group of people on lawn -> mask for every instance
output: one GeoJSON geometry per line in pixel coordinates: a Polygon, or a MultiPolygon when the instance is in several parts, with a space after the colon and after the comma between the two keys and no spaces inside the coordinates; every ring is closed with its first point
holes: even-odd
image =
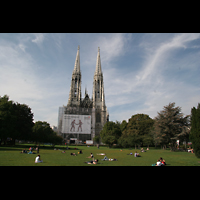
{"type": "MultiPolygon", "coordinates": [[[[155,164],[152,164],[152,166],[165,166],[166,164],[165,160],[161,157],[160,156],[160,160],[159,158],[155,164]]],[[[137,153],[137,150],[134,155],[136,157],[142,157],[138,154],[140,153],[137,153]]],[[[147,151],[144,151],[143,147],[141,150],[141,152],[145,152],[147,151]]],[[[126,154],[129,155],[133,155],[133,153],[129,153],[131,154],[126,154]]],[[[149,148],[146,149],[149,150],[149,148]]]]}
{"type": "MultiPolygon", "coordinates": [[[[152,166],[165,166],[166,164],[165,160],[161,157],[160,157],[155,164],[152,164],[152,166]]],[[[84,163],[89,164],[97,164],[99,160],[98,159],[94,159],[94,157],[92,153],[91,153],[89,157],[86,158],[93,158],[93,160],[91,161],[87,161],[84,163]]],[[[36,159],[35,157],[35,163],[40,163],[44,161],[40,159],[40,155],[37,155],[36,159]]],[[[104,159],[101,160],[105,161],[106,160],[111,161],[115,161],[118,159],[110,159],[112,158],[108,159],[105,155],[104,159]]],[[[32,152],[33,148],[31,147],[29,148],[30,152],[27,154],[34,154],[33,150],[32,152]]],[[[141,157],[137,151],[136,151],[134,155],[136,157],[141,157]]],[[[20,153],[27,153],[26,149],[25,149],[20,153]]],[[[74,153],[70,153],[70,155],[75,156],[77,155],[74,153]]],[[[79,153],[78,151],[78,154],[82,154],[83,153],[81,149],[79,153]]],[[[39,149],[37,146],[36,151],[37,149],[37,153],[39,153],[39,149]]],[[[145,152],[143,148],[142,147],[141,152],[145,152]]],[[[133,155],[133,153],[129,153],[131,154],[126,154],[129,155],[133,155]]],[[[67,153],[64,151],[60,152],[63,153],[67,153]]],[[[149,149],[150,148],[146,149],[149,150],[149,149]]]]}
{"type": "Polygon", "coordinates": [[[26,149],[23,149],[20,153],[34,154],[36,154],[36,153],[32,151],[34,150],[38,151],[36,152],[39,153],[39,146],[37,144],[37,147],[35,149],[31,147],[30,146],[29,151],[28,153],[26,149]]]}

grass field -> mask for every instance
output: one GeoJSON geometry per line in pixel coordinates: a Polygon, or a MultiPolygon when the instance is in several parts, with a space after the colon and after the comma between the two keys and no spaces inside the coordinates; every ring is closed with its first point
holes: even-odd
{"type": "MultiPolygon", "coordinates": [[[[0,166],[150,166],[158,160],[161,157],[166,160],[167,166],[200,166],[200,159],[196,158],[195,154],[184,152],[172,152],[169,150],[162,150],[158,149],[150,148],[150,150],[142,153],[138,149],[137,151],[142,156],[134,158],[134,155],[126,155],[130,153],[130,152],[135,153],[135,149],[130,150],[128,149],[123,149],[121,152],[120,149],[115,148],[101,147],[99,148],[91,146],[92,147],[82,146],[68,146],[72,149],[67,150],[62,146],[55,146],[56,149],[60,148],[60,150],[54,150],[48,146],[40,148],[40,153],[43,163],[34,163],[35,158],[38,154],[22,154],[20,153],[23,148],[22,144],[21,146],[11,147],[0,147],[0,166]],[[89,157],[92,152],[95,158],[95,159],[99,159],[99,163],[96,165],[89,165],[83,162],[93,160],[85,157],[89,157]],[[100,153],[105,153],[108,158],[116,158],[118,161],[101,161],[105,157],[102,155],[96,155],[100,153]],[[76,153],[78,156],[71,156],[70,153],[76,153]],[[83,154],[78,154],[80,148],[83,152],[83,154]],[[61,153],[62,149],[66,151],[66,154],[61,153]],[[78,148],[78,150],[73,149],[78,148]]],[[[28,146],[24,146],[24,148],[28,149],[28,146]]]]}

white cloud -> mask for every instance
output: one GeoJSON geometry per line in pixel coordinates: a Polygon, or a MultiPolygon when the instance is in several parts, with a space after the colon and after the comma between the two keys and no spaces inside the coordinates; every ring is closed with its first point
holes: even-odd
{"type": "Polygon", "coordinates": [[[163,43],[159,43],[157,48],[152,52],[149,54],[147,59],[144,65],[143,69],[138,76],[138,81],[139,79],[142,81],[146,79],[154,73],[156,72],[157,74],[159,71],[158,66],[160,66],[160,64],[165,62],[168,57],[169,59],[170,54],[172,53],[174,49],[181,48],[187,49],[186,43],[190,41],[196,40],[196,39],[200,38],[200,34],[190,34],[186,33],[188,34],[182,34],[174,36],[171,40],[163,43]]]}
{"type": "Polygon", "coordinates": [[[124,55],[126,52],[126,47],[127,41],[131,39],[130,35],[124,34],[110,34],[109,37],[100,37],[98,41],[102,53],[101,60],[102,58],[102,62],[107,62],[114,61],[119,55],[119,57],[124,55]]]}
{"type": "Polygon", "coordinates": [[[45,91],[44,87],[41,83],[41,79],[38,79],[36,71],[34,70],[37,65],[32,58],[32,56],[21,49],[24,45],[20,45],[8,42],[3,42],[5,43],[0,45],[0,71],[1,71],[0,75],[0,79],[1,91],[0,96],[7,94],[10,98],[12,100],[16,102],[27,104],[32,110],[34,114],[34,119],[36,116],[36,120],[43,118],[42,120],[47,120],[43,117],[42,108],[44,112],[49,110],[49,108],[45,107],[45,100],[47,91],[45,91]]]}
{"type": "Polygon", "coordinates": [[[36,38],[31,41],[39,45],[43,43],[41,42],[43,42],[45,38],[43,33],[35,33],[33,34],[36,38]]]}
{"type": "Polygon", "coordinates": [[[137,42],[132,34],[79,34],[75,35],[57,34],[48,35],[42,34],[21,34],[11,40],[4,40],[1,37],[0,52],[0,78],[1,92],[0,96],[8,94],[12,100],[28,104],[32,109],[35,119],[49,122],[52,125],[57,125],[58,107],[67,103],[69,92],[71,76],[73,70],[76,54],[76,50],[72,53],[72,44],[80,45],[80,50],[82,77],[82,95],[84,96],[84,88],[86,84],[91,98],[92,95],[92,86],[95,69],[98,45],[100,48],[102,69],[104,76],[104,81],[106,104],[110,113],[111,120],[121,120],[130,118],[132,114],[141,113],[145,113],[153,117],[166,105],[170,102],[176,102],[176,106],[181,106],[183,114],[189,114],[191,107],[197,106],[200,92],[198,88],[199,84],[198,77],[194,75],[199,73],[200,52],[195,40],[200,38],[199,34],[153,34],[143,37],[137,35],[137,42]],[[34,44],[41,45],[49,37],[49,43],[35,51],[34,44]],[[128,58],[124,66],[121,59],[128,58]],[[177,52],[183,52],[184,56],[176,55],[177,52]],[[135,64],[138,55],[141,58],[135,64]]]}
{"type": "Polygon", "coordinates": [[[19,44],[19,48],[24,52],[25,52],[26,46],[23,44],[19,44]]]}
{"type": "Polygon", "coordinates": [[[178,82],[177,78],[166,76],[165,72],[166,70],[164,66],[169,67],[172,72],[174,65],[176,65],[188,69],[187,77],[193,76],[194,74],[189,72],[191,66],[195,65],[193,68],[197,70],[198,62],[198,53],[190,55],[190,54],[178,60],[176,58],[176,63],[170,62],[173,56],[174,50],[181,48],[188,49],[188,43],[199,38],[200,38],[200,34],[181,34],[173,36],[170,40],[164,41],[154,44],[153,49],[150,49],[149,43],[143,40],[141,46],[144,50],[144,58],[146,58],[140,71],[134,72],[132,69],[129,74],[118,74],[118,70],[106,70],[107,74],[104,76],[108,77],[108,76],[112,77],[106,84],[108,88],[106,91],[108,109],[113,107],[117,109],[118,106],[127,104],[127,108],[120,110],[120,114],[114,113],[115,117],[120,120],[123,120],[122,116],[126,116],[131,117],[132,114],[141,113],[146,113],[152,117],[156,116],[158,111],[162,110],[165,105],[169,104],[169,102],[175,102],[177,106],[182,106],[183,110],[182,111],[186,114],[190,114],[190,110],[192,106],[198,104],[194,102],[199,98],[199,92],[194,93],[195,89],[199,91],[197,87],[191,88],[188,82],[184,83],[184,77],[179,77],[182,82],[178,82]],[[138,101],[140,101],[140,107],[136,107],[138,101]]]}

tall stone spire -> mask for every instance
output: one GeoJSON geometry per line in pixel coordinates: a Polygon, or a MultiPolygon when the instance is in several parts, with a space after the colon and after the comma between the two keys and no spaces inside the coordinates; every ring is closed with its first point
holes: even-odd
{"type": "Polygon", "coordinates": [[[98,73],[98,75],[102,74],[101,65],[100,53],[100,49],[98,46],[98,52],[97,57],[96,66],[95,75],[97,75],[98,73]]]}
{"type": "Polygon", "coordinates": [[[80,46],[78,46],[77,54],[76,57],[75,62],[74,69],[73,73],[80,73],[80,51],[79,53],[80,46]]]}
{"type": "Polygon", "coordinates": [[[101,65],[100,52],[100,48],[98,47],[97,59],[96,63],[96,67],[94,75],[93,84],[93,98],[92,96],[93,102],[93,112],[94,110],[93,118],[94,120],[93,119],[95,130],[95,135],[99,135],[104,125],[108,120],[109,118],[106,105],[105,102],[104,86],[103,75],[101,65]]]}
{"type": "Polygon", "coordinates": [[[95,106],[96,102],[102,102],[102,100],[105,100],[104,96],[103,92],[104,94],[103,83],[103,75],[101,67],[100,50],[99,46],[98,48],[97,59],[96,64],[96,68],[94,76],[93,87],[93,104],[94,102],[93,106],[95,106]]]}
{"type": "Polygon", "coordinates": [[[76,106],[80,105],[81,101],[81,79],[80,62],[80,55],[79,51],[80,47],[78,46],[77,54],[76,56],[74,68],[72,75],[70,91],[69,94],[68,105],[76,105],[76,106]]]}

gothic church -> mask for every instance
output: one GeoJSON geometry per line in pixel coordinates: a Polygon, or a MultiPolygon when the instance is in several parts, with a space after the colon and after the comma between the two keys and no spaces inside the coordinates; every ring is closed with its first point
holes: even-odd
{"type": "Polygon", "coordinates": [[[76,56],[74,68],[72,75],[71,84],[67,106],[59,107],[58,126],[58,130],[65,140],[69,140],[71,138],[77,138],[78,141],[92,140],[95,136],[99,135],[105,123],[109,120],[109,116],[107,108],[105,102],[103,75],[101,65],[100,52],[100,48],[98,47],[97,59],[96,64],[96,69],[94,74],[93,85],[93,91],[91,99],[88,94],[85,88],[85,96],[86,97],[82,98],[81,91],[81,82],[80,57],[80,49],[78,45],[77,55],[76,56]],[[66,115],[91,115],[91,130],[90,134],[85,134],[73,133],[62,132],[62,127],[65,114],[66,115]]]}

